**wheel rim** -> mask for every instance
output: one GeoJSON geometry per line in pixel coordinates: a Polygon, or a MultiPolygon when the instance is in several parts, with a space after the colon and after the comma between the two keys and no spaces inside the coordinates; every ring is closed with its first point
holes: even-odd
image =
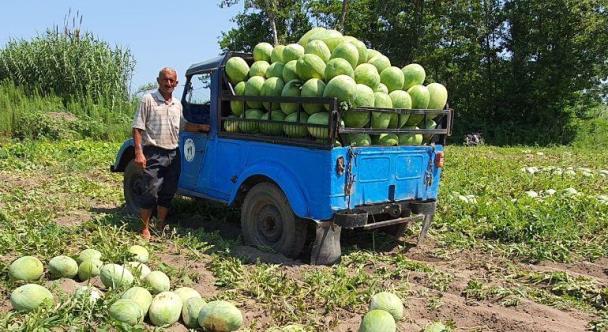
{"type": "Polygon", "coordinates": [[[283,231],[282,219],[279,210],[274,205],[268,204],[264,204],[259,206],[255,214],[255,225],[257,237],[261,242],[270,245],[272,245],[280,241],[283,231]]]}

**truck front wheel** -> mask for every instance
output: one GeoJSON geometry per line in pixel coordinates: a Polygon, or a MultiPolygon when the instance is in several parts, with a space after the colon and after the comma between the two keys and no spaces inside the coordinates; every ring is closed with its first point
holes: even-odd
{"type": "Polygon", "coordinates": [[[136,166],[134,160],[131,160],[125,169],[123,181],[123,189],[127,213],[133,216],[137,216],[139,214],[139,210],[141,206],[142,196],[145,189],[145,185],[142,170],[136,166]]]}
{"type": "Polygon", "coordinates": [[[241,210],[241,226],[244,239],[247,244],[262,248],[271,248],[275,251],[292,258],[297,257],[302,250],[306,239],[306,233],[307,229],[305,220],[298,218],[293,212],[282,190],[272,183],[264,182],[256,185],[248,192],[244,200],[241,210]]]}

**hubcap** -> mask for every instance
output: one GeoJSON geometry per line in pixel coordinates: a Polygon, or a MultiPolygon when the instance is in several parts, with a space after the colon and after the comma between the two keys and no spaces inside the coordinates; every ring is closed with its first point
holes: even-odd
{"type": "Polygon", "coordinates": [[[274,206],[270,205],[264,205],[260,210],[256,218],[256,224],[258,233],[266,242],[271,243],[276,243],[280,239],[282,232],[282,225],[279,212],[274,206]]]}

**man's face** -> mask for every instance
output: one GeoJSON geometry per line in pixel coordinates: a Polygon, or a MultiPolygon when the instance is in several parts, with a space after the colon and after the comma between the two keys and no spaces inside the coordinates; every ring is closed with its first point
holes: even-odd
{"type": "Polygon", "coordinates": [[[157,80],[159,86],[159,90],[164,94],[172,94],[172,93],[177,85],[178,84],[176,72],[168,71],[164,71],[163,70],[157,80]]]}

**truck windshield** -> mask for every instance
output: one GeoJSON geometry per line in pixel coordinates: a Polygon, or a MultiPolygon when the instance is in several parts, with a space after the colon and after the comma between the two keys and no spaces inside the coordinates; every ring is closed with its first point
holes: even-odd
{"type": "Polygon", "coordinates": [[[186,96],[186,101],[191,104],[204,105],[210,104],[210,95],[211,73],[203,73],[203,74],[192,75],[188,88],[186,96]]]}

